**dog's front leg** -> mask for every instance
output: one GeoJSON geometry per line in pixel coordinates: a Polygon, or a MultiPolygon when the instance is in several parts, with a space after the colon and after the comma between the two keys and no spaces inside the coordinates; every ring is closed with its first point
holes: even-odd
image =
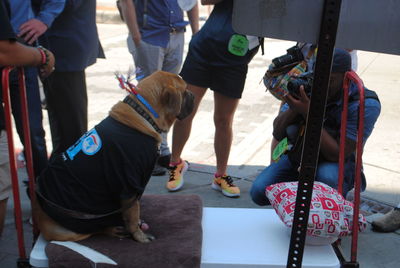
{"type": "Polygon", "coordinates": [[[134,240],[135,240],[142,243],[146,243],[150,242],[155,239],[152,235],[146,234],[142,231],[139,225],[140,213],[140,204],[139,200],[138,200],[128,199],[130,200],[122,201],[122,206],[124,207],[128,206],[128,208],[123,211],[123,216],[126,228],[132,236],[134,240]],[[131,204],[131,206],[128,205],[131,204]]]}

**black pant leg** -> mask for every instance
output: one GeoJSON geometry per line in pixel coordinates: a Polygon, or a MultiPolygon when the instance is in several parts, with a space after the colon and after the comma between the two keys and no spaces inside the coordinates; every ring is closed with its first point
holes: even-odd
{"type": "Polygon", "coordinates": [[[87,131],[88,119],[87,105],[88,105],[87,93],[85,77],[85,71],[69,72],[59,72],[55,71],[48,77],[44,83],[44,87],[47,101],[47,107],[52,138],[53,150],[52,154],[57,154],[63,152],[72,145],[87,131]]]}
{"type": "MultiPolygon", "coordinates": [[[[43,120],[38,81],[37,72],[36,67],[24,67],[25,74],[26,92],[28,109],[28,113],[32,151],[33,165],[36,178],[47,165],[47,153],[45,137],[45,133],[42,120],[43,120]]],[[[22,114],[18,78],[18,71],[14,70],[11,74],[10,79],[10,91],[12,106],[12,111],[15,121],[16,128],[22,144],[25,146],[22,118],[22,114]]]]}

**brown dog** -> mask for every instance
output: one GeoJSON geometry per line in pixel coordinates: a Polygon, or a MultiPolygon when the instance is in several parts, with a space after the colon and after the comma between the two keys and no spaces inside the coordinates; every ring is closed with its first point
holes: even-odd
{"type": "Polygon", "coordinates": [[[151,241],[151,236],[145,234],[139,227],[140,204],[139,200],[149,179],[158,155],[158,148],[161,141],[160,133],[168,130],[177,118],[181,119],[190,114],[193,108],[193,95],[186,90],[186,84],[179,76],[169,73],[160,71],[140,81],[138,85],[138,95],[131,94],[122,101],[113,106],[108,117],[101,122],[83,136],[63,154],[53,157],[48,166],[38,179],[36,191],[36,200],[33,207],[34,217],[44,238],[48,240],[71,241],[76,241],[84,239],[95,233],[105,233],[120,237],[130,235],[138,242],[147,242],[151,241]]]}

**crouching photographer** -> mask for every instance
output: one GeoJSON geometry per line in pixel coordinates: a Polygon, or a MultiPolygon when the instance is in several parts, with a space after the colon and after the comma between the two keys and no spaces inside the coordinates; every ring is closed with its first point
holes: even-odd
{"type": "MultiPolygon", "coordinates": [[[[288,82],[288,93],[282,97],[285,102],[273,124],[273,137],[279,141],[272,154],[273,161],[258,175],[251,188],[250,193],[252,200],[259,205],[270,205],[265,193],[266,187],[279,182],[294,181],[298,179],[305,125],[310,99],[312,79],[312,73],[307,73],[288,82]]],[[[351,71],[351,55],[345,50],[335,48],[329,85],[328,98],[321,137],[319,157],[315,180],[322,182],[336,189],[338,188],[338,182],[339,158],[341,114],[343,107],[342,95],[343,91],[343,83],[347,72],[351,71]]],[[[359,102],[358,89],[355,83],[351,82],[349,88],[349,97],[345,147],[345,169],[343,191],[343,197],[353,188],[355,172],[355,156],[358,122],[358,114],[359,102]]],[[[376,93],[365,88],[365,109],[363,139],[363,145],[372,132],[375,123],[380,113],[381,106],[376,93]]],[[[365,190],[366,184],[365,177],[362,172],[362,190],[365,190]]]]}

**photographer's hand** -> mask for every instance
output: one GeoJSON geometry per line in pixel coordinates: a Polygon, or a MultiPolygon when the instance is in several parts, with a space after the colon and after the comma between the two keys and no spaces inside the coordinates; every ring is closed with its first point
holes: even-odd
{"type": "Polygon", "coordinates": [[[307,117],[308,109],[310,101],[310,100],[306,94],[303,86],[300,86],[299,93],[300,91],[300,95],[297,99],[290,94],[289,93],[283,96],[284,100],[289,104],[290,109],[301,115],[305,118],[307,117]]]}

